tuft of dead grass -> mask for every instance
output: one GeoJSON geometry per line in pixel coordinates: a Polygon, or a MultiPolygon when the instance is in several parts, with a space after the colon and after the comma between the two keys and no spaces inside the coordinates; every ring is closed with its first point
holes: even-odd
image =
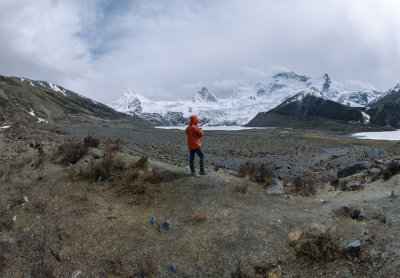
{"type": "Polygon", "coordinates": [[[264,184],[266,187],[272,184],[273,184],[273,171],[271,166],[269,163],[265,162],[262,163],[258,162],[247,161],[240,166],[238,172],[238,176],[241,177],[247,177],[250,179],[249,180],[264,184]]]}
{"type": "Polygon", "coordinates": [[[96,137],[93,136],[95,135],[90,134],[88,135],[84,138],[84,145],[88,148],[92,147],[93,148],[98,148],[98,147],[100,144],[100,140],[96,137]]]}
{"type": "Polygon", "coordinates": [[[199,211],[193,209],[192,208],[189,216],[190,220],[190,221],[197,224],[205,222],[207,220],[207,216],[203,213],[199,211]]]}
{"type": "Polygon", "coordinates": [[[315,180],[310,176],[299,176],[294,179],[293,184],[295,193],[302,194],[300,195],[307,196],[312,196],[316,194],[317,190],[317,186],[315,180]]]}
{"type": "Polygon", "coordinates": [[[71,143],[67,143],[60,145],[54,155],[56,157],[57,157],[61,156],[63,164],[67,165],[70,164],[74,164],[76,163],[87,154],[88,148],[83,143],[77,142],[79,143],[69,142],[71,143]]]}
{"type": "Polygon", "coordinates": [[[147,155],[143,155],[135,165],[135,167],[140,168],[142,168],[143,169],[148,167],[148,157],[147,155]]]}
{"type": "Polygon", "coordinates": [[[233,190],[233,193],[237,193],[246,194],[248,190],[248,186],[249,188],[248,184],[239,184],[241,183],[237,184],[233,190]]]}

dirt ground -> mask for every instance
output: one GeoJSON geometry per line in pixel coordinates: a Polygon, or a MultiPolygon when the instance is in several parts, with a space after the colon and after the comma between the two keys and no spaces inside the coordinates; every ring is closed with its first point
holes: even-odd
{"type": "Polygon", "coordinates": [[[39,129],[14,128],[0,133],[0,272],[2,277],[396,277],[400,268],[399,216],[400,210],[400,176],[396,175],[387,181],[382,179],[366,179],[362,190],[341,192],[330,185],[340,167],[359,161],[384,160],[398,156],[399,144],[395,142],[360,140],[336,135],[288,130],[266,130],[226,132],[207,132],[203,140],[207,161],[208,175],[197,177],[189,175],[184,131],[144,129],[140,130],[127,127],[78,127],[56,126],[39,129]],[[285,196],[267,195],[265,186],[237,176],[238,167],[247,160],[269,162],[274,170],[274,175],[285,185],[285,196]],[[54,155],[58,146],[67,141],[80,142],[91,132],[100,139],[100,147],[89,149],[87,154],[75,164],[62,165],[54,155]],[[294,193],[292,184],[294,177],[306,173],[314,175],[318,188],[317,195],[309,197],[294,193]],[[114,164],[107,179],[88,175],[94,166],[104,161],[111,156],[114,164]],[[360,240],[360,251],[352,254],[344,250],[348,243],[360,240]],[[108,140],[122,139],[124,143],[120,150],[109,148],[108,140]],[[39,153],[36,143],[41,143],[45,154],[41,165],[38,161],[39,153]],[[352,212],[365,211],[365,216],[354,220],[352,212]],[[145,153],[150,160],[143,164],[137,163],[145,153]],[[243,192],[237,191],[238,185],[247,187],[243,192]],[[150,224],[150,216],[155,216],[155,224],[150,224]],[[347,212],[343,209],[346,205],[352,208],[347,212]]]}

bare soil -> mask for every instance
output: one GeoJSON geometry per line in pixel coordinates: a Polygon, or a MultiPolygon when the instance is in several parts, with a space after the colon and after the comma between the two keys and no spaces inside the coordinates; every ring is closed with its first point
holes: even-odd
{"type": "Polygon", "coordinates": [[[144,129],[113,126],[58,126],[37,128],[31,127],[0,132],[0,272],[2,277],[396,277],[400,268],[399,216],[400,210],[400,175],[385,181],[381,179],[364,179],[364,189],[358,191],[340,192],[330,185],[340,167],[356,161],[386,160],[398,155],[399,145],[395,142],[360,140],[337,135],[286,130],[263,130],[236,132],[206,132],[202,141],[206,155],[208,175],[197,177],[191,176],[187,166],[186,138],[183,131],[144,129]],[[236,176],[237,168],[247,160],[269,162],[274,170],[274,176],[285,185],[285,196],[267,195],[265,186],[236,176]],[[91,132],[100,139],[100,146],[89,150],[87,155],[72,165],[56,164],[53,156],[58,146],[66,142],[81,142],[91,132]],[[306,174],[313,175],[318,185],[317,195],[308,197],[295,194],[291,183],[294,178],[306,174]],[[93,165],[101,162],[110,155],[115,163],[109,179],[89,175],[93,165]],[[45,162],[37,168],[38,150],[29,146],[40,142],[46,155],[45,162]],[[343,249],[354,240],[361,240],[360,252],[351,255],[343,249]],[[109,147],[116,138],[125,141],[120,151],[109,147]],[[365,210],[365,217],[353,220],[351,212],[365,210]],[[170,228],[157,231],[158,225],[170,221],[170,228]],[[137,163],[144,154],[150,159],[145,163],[137,163]],[[156,217],[155,224],[150,224],[150,216],[156,217]],[[342,209],[346,205],[351,207],[350,213],[342,209]]]}

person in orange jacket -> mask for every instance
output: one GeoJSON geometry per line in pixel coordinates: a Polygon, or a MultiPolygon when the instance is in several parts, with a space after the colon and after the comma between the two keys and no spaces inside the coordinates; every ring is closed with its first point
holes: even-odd
{"type": "Polygon", "coordinates": [[[191,117],[190,115],[190,124],[186,129],[188,147],[190,152],[190,159],[189,161],[191,173],[193,175],[195,175],[194,162],[195,154],[197,154],[200,158],[200,175],[205,175],[206,173],[205,169],[204,168],[204,164],[205,156],[201,146],[200,138],[203,136],[203,132],[197,125],[199,121],[199,119],[196,115],[192,115],[191,117]]]}

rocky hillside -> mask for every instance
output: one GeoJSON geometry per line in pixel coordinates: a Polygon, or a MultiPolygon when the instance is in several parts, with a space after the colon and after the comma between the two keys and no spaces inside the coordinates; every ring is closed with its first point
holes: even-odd
{"type": "Polygon", "coordinates": [[[36,81],[24,78],[0,76],[0,123],[9,125],[16,122],[52,122],[60,120],[67,120],[71,117],[85,119],[93,118],[110,119],[121,119],[130,120],[139,123],[145,122],[137,117],[129,116],[119,112],[103,104],[94,101],[54,84],[43,81],[36,81]]]}
{"type": "Polygon", "coordinates": [[[397,84],[396,86],[386,92],[382,97],[378,99],[374,102],[370,104],[371,108],[367,110],[368,115],[372,118],[370,120],[372,124],[384,126],[389,126],[395,128],[400,128],[400,84],[397,84]]]}
{"type": "Polygon", "coordinates": [[[361,108],[346,106],[334,101],[327,100],[322,92],[315,88],[310,88],[309,90],[303,91],[288,99],[278,106],[270,111],[259,114],[246,125],[249,126],[268,126],[301,127],[320,128],[326,127],[335,129],[350,124],[353,126],[361,126],[369,122],[369,116],[363,112],[361,108]]]}

